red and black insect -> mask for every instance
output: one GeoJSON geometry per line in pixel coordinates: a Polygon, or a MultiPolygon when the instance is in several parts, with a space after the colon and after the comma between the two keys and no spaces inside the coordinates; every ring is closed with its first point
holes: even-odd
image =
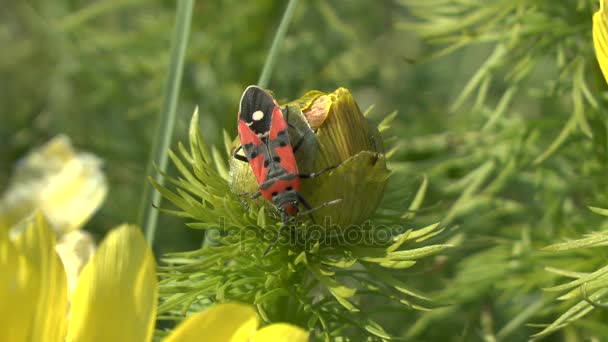
{"type": "Polygon", "coordinates": [[[246,88],[241,98],[238,119],[238,132],[242,144],[234,152],[234,158],[249,163],[259,186],[259,190],[252,198],[256,198],[261,195],[273,204],[280,212],[284,225],[295,216],[308,214],[313,222],[312,212],[325,206],[338,202],[339,200],[330,201],[314,209],[303,197],[300,192],[300,178],[313,178],[336,167],[329,167],[318,172],[309,174],[299,174],[297,164],[294,153],[300,145],[302,138],[295,146],[291,146],[288,129],[292,126],[288,123],[289,110],[286,106],[283,112],[271,94],[257,86],[253,85],[246,88]],[[299,204],[304,206],[307,210],[299,212],[299,204]],[[237,154],[243,148],[245,156],[237,154]]]}

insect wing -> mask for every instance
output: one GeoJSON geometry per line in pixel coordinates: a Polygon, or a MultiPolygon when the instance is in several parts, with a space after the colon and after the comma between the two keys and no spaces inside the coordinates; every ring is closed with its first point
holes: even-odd
{"type": "Polygon", "coordinates": [[[239,119],[238,128],[239,134],[244,153],[248,160],[258,184],[261,185],[266,178],[267,173],[267,169],[263,167],[265,156],[265,146],[261,140],[251,129],[246,123],[239,119]]]}

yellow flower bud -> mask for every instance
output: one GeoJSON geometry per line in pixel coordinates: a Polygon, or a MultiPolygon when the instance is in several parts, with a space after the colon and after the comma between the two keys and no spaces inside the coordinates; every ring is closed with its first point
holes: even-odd
{"type": "MultiPolygon", "coordinates": [[[[315,178],[301,180],[301,193],[313,208],[334,200],[341,200],[318,210],[313,213],[316,222],[322,224],[327,218],[329,223],[344,227],[354,224],[360,224],[372,216],[383,196],[385,185],[390,173],[386,166],[382,140],[378,131],[361,112],[350,92],[344,88],[340,88],[332,93],[324,93],[317,91],[309,92],[299,99],[288,103],[289,111],[289,120],[297,129],[290,129],[290,139],[292,146],[297,146],[299,139],[305,139],[295,154],[300,174],[310,174],[332,167],[336,167],[315,178]]],[[[248,164],[237,160],[230,160],[231,186],[235,193],[256,193],[257,183],[248,164]]],[[[266,200],[260,199],[252,205],[269,205],[266,200]]],[[[238,139],[233,143],[233,148],[241,144],[238,139]]]]}

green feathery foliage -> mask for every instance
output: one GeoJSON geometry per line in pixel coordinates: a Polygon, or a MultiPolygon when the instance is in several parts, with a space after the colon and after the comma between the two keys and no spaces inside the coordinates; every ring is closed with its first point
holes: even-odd
{"type": "MultiPolygon", "coordinates": [[[[236,250],[234,235],[211,234],[207,249],[167,255],[164,266],[161,309],[163,318],[177,320],[220,299],[258,303],[267,320],[287,320],[333,333],[360,340],[383,334],[378,325],[397,339],[435,341],[608,340],[605,275],[608,253],[606,246],[608,186],[608,127],[606,82],[595,62],[592,35],[592,15],[598,8],[598,0],[494,0],[299,1],[290,14],[291,21],[269,66],[272,74],[267,87],[276,91],[277,99],[284,104],[312,89],[348,88],[363,108],[376,104],[365,116],[379,125],[385,139],[377,140],[392,173],[372,220],[375,226],[436,227],[423,242],[404,241],[403,252],[435,245],[452,245],[437,255],[416,259],[416,266],[400,269],[388,268],[348,256],[314,244],[277,245],[265,259],[260,256],[269,241],[256,242],[260,232],[276,232],[278,225],[273,208],[262,200],[254,203],[232,192],[228,153],[235,137],[238,100],[244,88],[258,79],[288,3],[274,0],[194,1],[189,43],[184,58],[184,70],[175,119],[175,139],[187,140],[192,108],[198,107],[202,140],[192,139],[195,148],[177,147],[165,175],[174,183],[163,191],[179,208],[159,217],[155,254],[198,249],[205,234],[218,229],[217,215],[226,217],[224,224],[256,233],[236,250]],[[399,283],[371,274],[378,269],[390,274],[399,283]],[[384,114],[395,110],[391,120],[384,121],[384,114]],[[434,310],[410,310],[417,306],[434,310]],[[349,304],[361,311],[348,311],[349,304]]],[[[60,134],[69,136],[75,148],[103,158],[110,191],[102,209],[84,226],[100,240],[106,230],[123,222],[136,222],[151,147],[156,143],[156,118],[161,109],[175,22],[175,3],[165,1],[33,0],[4,2],[0,15],[0,79],[4,80],[0,93],[0,188],[11,183],[12,166],[31,149],[60,134]]],[[[302,167],[317,172],[317,167],[303,156],[302,167]]],[[[320,193],[318,202],[338,198],[320,193]]],[[[321,177],[306,184],[323,186],[321,177]]],[[[426,232],[418,228],[403,239],[426,232]]],[[[171,323],[161,322],[159,329],[169,328],[171,323]]],[[[316,192],[306,186],[307,198],[316,192]]],[[[293,231],[304,232],[307,222],[293,231]]]]}
{"type": "Polygon", "coordinates": [[[557,5],[552,1],[496,1],[491,4],[481,1],[430,1],[400,0],[414,16],[422,21],[405,21],[398,24],[398,28],[413,31],[433,43],[438,43],[445,46],[430,58],[437,57],[469,45],[483,45],[491,47],[491,53],[474,73],[450,108],[451,112],[461,109],[467,100],[474,98],[471,109],[487,117],[482,129],[491,129],[518,98],[516,95],[551,98],[561,97],[563,103],[571,108],[571,115],[557,136],[544,152],[535,158],[534,163],[541,163],[559,148],[577,129],[588,138],[593,138],[594,131],[597,122],[601,117],[599,113],[598,93],[591,91],[599,86],[597,64],[593,53],[585,54],[581,51],[592,52],[592,43],[589,19],[597,5],[595,0],[569,1],[566,5],[557,5]],[[488,93],[496,90],[496,83],[501,88],[498,102],[494,105],[488,102],[488,93]],[[558,77],[549,79],[539,76],[539,70],[549,70],[558,77]],[[571,39],[583,34],[588,40],[571,39]]]}
{"type": "Polygon", "coordinates": [[[564,334],[575,340],[587,337],[605,338],[608,333],[598,325],[605,313],[584,316],[600,306],[601,299],[608,290],[601,278],[605,265],[605,254],[599,252],[603,234],[594,233],[583,239],[556,245],[560,239],[604,226],[606,221],[590,215],[585,206],[606,202],[607,143],[607,127],[605,85],[595,59],[591,34],[591,17],[597,6],[597,1],[496,1],[491,3],[480,1],[418,1],[400,0],[411,16],[396,24],[397,29],[414,32],[439,49],[419,59],[432,64],[450,54],[477,51],[486,53],[449,108],[452,113],[469,121],[469,128],[458,133],[418,137],[406,143],[404,158],[413,152],[441,156],[452,150],[452,156],[433,164],[428,176],[439,185],[441,199],[452,198],[446,222],[462,227],[453,233],[459,244],[444,262],[446,287],[437,298],[451,300],[452,306],[425,314],[407,329],[406,336],[413,338],[439,338],[441,334],[428,331],[460,327],[460,338],[467,339],[476,337],[488,340],[521,339],[531,335],[535,338],[545,337],[575,322],[564,334]],[[575,282],[554,286],[561,276],[575,277],[575,282]],[[542,106],[537,109],[521,105],[533,101],[542,106]],[[537,324],[553,320],[551,325],[537,324]]]}
{"type": "MultiPolygon", "coordinates": [[[[235,172],[226,172],[226,159],[231,158],[232,144],[227,137],[225,154],[214,148],[209,151],[199,132],[198,113],[194,113],[190,128],[190,150],[179,144],[179,156],[171,151],[170,157],[181,174],[179,178],[166,177],[175,190],[166,188],[151,180],[162,195],[177,206],[179,210],[161,209],[167,213],[193,220],[188,226],[197,229],[212,229],[214,243],[196,251],[168,254],[162,261],[168,265],[162,268],[160,318],[180,321],[191,312],[196,312],[213,302],[237,301],[256,305],[261,316],[267,322],[286,321],[307,327],[328,341],[340,336],[354,340],[363,332],[378,339],[392,339],[393,335],[387,332],[377,320],[387,311],[403,308],[427,310],[433,305],[428,297],[407,284],[406,273],[397,276],[392,270],[405,270],[415,265],[418,260],[438,253],[450,246],[443,244],[427,244],[423,242],[441,232],[437,224],[414,230],[403,225],[402,213],[385,213],[376,219],[354,226],[341,221],[344,209],[336,205],[324,209],[331,216],[337,215],[337,228],[304,224],[290,233],[297,238],[277,244],[267,256],[261,255],[281,224],[268,206],[253,206],[245,201],[238,191],[231,191],[229,183],[235,172]]],[[[335,184],[339,180],[369,164],[368,158],[361,164],[357,153],[352,162],[346,162],[329,174],[336,179],[313,189],[328,196],[336,196],[335,184]]],[[[359,203],[369,203],[364,184],[373,180],[374,167],[370,167],[367,174],[355,179],[359,182],[350,195],[359,203]]],[[[337,102],[327,121],[337,121],[331,117],[349,116],[348,107],[337,102]]],[[[409,209],[417,211],[424,198],[427,184],[425,180],[409,209]]],[[[326,143],[321,137],[322,127],[318,130],[319,144],[326,143]]],[[[384,158],[381,153],[375,161],[379,164],[384,158]]],[[[360,212],[347,210],[354,215],[360,212]]]]}

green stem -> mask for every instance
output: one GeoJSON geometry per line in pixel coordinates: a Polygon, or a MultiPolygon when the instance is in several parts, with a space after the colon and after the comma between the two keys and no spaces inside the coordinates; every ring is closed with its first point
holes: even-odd
{"type": "Polygon", "coordinates": [[[257,85],[263,88],[267,87],[273,70],[278,52],[281,44],[284,39],[286,33],[294,13],[298,0],[290,0],[284,13],[272,43],[269,53],[267,57],[259,79],[257,85]]]}
{"type": "MultiPolygon", "coordinates": [[[[153,176],[160,185],[164,183],[161,173],[165,172],[167,165],[167,151],[171,142],[176,114],[176,110],[183,70],[186,49],[190,30],[193,5],[194,0],[180,0],[177,4],[176,25],[171,50],[171,58],[167,80],[164,91],[163,102],[160,120],[149,161],[146,174],[150,175],[155,164],[159,171],[153,176]]],[[[160,205],[161,197],[160,192],[152,191],[150,183],[146,182],[139,213],[139,223],[144,228],[147,242],[152,247],[155,235],[158,216],[158,212],[152,205],[160,205]]]]}

